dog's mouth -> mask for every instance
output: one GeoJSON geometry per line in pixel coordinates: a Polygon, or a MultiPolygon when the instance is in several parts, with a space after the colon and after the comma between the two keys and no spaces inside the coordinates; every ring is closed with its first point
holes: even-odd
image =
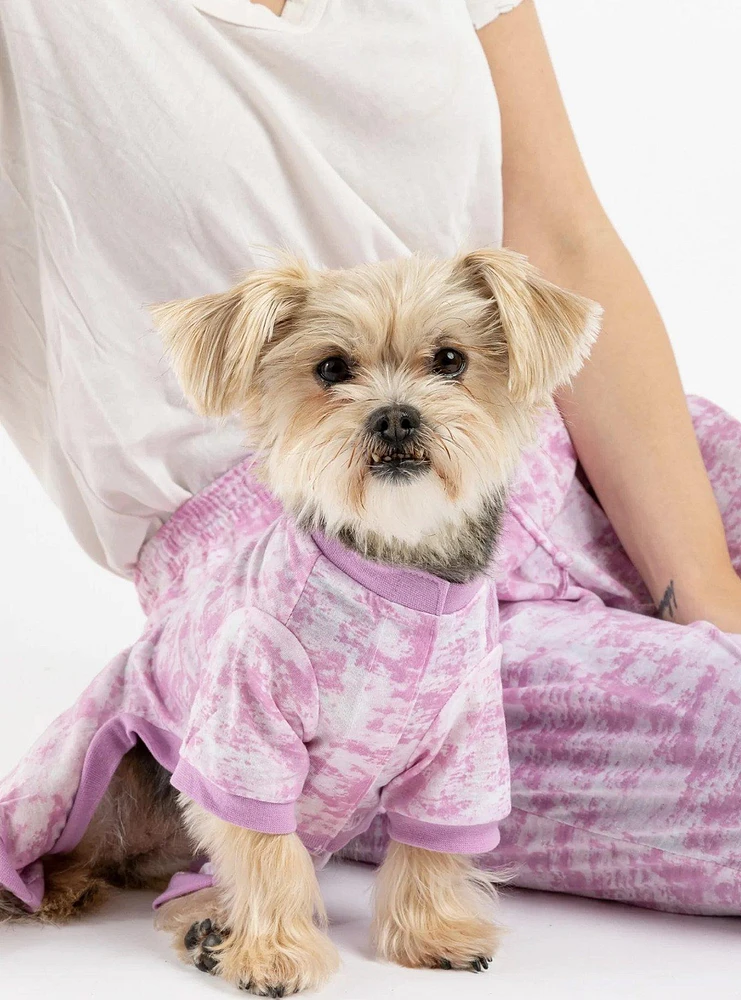
{"type": "Polygon", "coordinates": [[[402,480],[406,478],[412,478],[427,471],[430,466],[430,461],[424,449],[419,447],[407,450],[382,452],[370,451],[368,466],[372,475],[381,478],[396,480],[402,480]]]}

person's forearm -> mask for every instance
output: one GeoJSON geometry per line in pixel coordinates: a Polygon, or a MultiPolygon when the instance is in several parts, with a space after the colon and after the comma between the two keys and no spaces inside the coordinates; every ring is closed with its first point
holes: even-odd
{"type": "Polygon", "coordinates": [[[504,244],[529,256],[553,282],[592,298],[604,306],[604,327],[591,356],[570,392],[564,392],[558,401],[583,466],[623,545],[644,579],[661,614],[682,623],[705,618],[728,631],[741,633],[741,579],[733,572],[717,506],[702,462],[668,337],[644,282],[604,212],[589,179],[566,114],[533,0],[526,0],[479,31],[499,99],[503,146],[504,244]]]}
{"type": "Polygon", "coordinates": [[[565,244],[531,237],[515,228],[505,231],[505,244],[527,254],[551,280],[600,302],[604,309],[603,329],[588,362],[570,389],[562,393],[558,402],[583,467],[617,533],[664,616],[685,622],[701,615],[700,607],[706,596],[732,575],[723,527],[699,451],[669,339],[643,279],[608,220],[604,226],[565,244]]]}

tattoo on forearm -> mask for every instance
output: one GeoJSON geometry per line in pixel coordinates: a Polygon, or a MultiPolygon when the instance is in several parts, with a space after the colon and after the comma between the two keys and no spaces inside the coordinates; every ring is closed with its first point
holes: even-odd
{"type": "Polygon", "coordinates": [[[677,602],[674,583],[672,579],[667,587],[662,599],[657,608],[657,616],[663,618],[674,618],[677,607],[677,602]]]}

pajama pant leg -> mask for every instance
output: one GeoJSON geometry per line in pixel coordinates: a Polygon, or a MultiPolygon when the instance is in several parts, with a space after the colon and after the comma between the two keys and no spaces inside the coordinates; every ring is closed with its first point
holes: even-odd
{"type": "Polygon", "coordinates": [[[587,593],[580,600],[514,604],[503,608],[503,643],[508,656],[505,668],[505,703],[512,774],[513,813],[501,824],[502,843],[485,861],[491,865],[516,865],[514,884],[619,900],[679,912],[741,915],[741,647],[706,623],[685,628],[606,607],[599,598],[587,593]]]}
{"type": "MultiPolygon", "coordinates": [[[[705,622],[683,627],[634,613],[646,609],[647,594],[602,512],[575,483],[572,496],[549,533],[559,546],[573,551],[573,572],[584,592],[578,601],[519,602],[502,606],[503,680],[512,773],[513,812],[502,825],[502,844],[486,861],[517,865],[516,884],[619,900],[678,912],[741,915],[741,637],[728,637],[705,622]]],[[[689,399],[697,436],[722,514],[734,567],[741,573],[741,426],[711,402],[689,399]]]]}

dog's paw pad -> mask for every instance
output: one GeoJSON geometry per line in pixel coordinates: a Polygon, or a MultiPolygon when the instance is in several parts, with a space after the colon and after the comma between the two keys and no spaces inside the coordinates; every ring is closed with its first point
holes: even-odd
{"type": "Polygon", "coordinates": [[[194,959],[194,963],[197,969],[205,973],[212,973],[218,964],[218,960],[212,955],[205,951],[203,951],[198,957],[194,959]]]}
{"type": "Polygon", "coordinates": [[[241,982],[239,989],[261,996],[265,996],[273,998],[282,998],[294,991],[289,990],[282,984],[269,985],[259,988],[251,982],[241,982]]]}
{"type": "Polygon", "coordinates": [[[226,933],[216,928],[209,918],[192,925],[184,936],[184,946],[192,955],[193,963],[198,970],[207,973],[212,974],[218,965],[218,956],[213,954],[213,950],[219,947],[225,941],[226,933]]]}
{"type": "Polygon", "coordinates": [[[479,956],[470,963],[470,967],[473,971],[478,972],[484,971],[488,969],[491,957],[479,956]]]}
{"type": "Polygon", "coordinates": [[[478,956],[469,962],[464,964],[458,964],[453,962],[449,959],[444,957],[439,958],[438,963],[438,967],[445,970],[460,969],[467,969],[477,973],[488,969],[489,964],[492,960],[492,956],[478,956]]]}

